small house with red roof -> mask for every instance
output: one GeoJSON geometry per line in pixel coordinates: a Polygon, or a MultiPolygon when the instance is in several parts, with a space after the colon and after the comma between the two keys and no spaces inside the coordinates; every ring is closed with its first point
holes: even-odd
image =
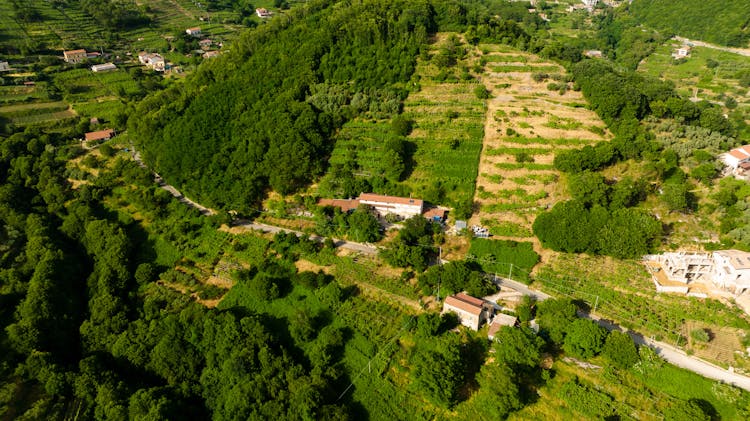
{"type": "Polygon", "coordinates": [[[115,134],[114,130],[110,129],[106,129],[98,131],[90,132],[85,134],[85,141],[91,141],[108,140],[112,138],[115,134]]]}
{"type": "Polygon", "coordinates": [[[463,293],[459,293],[447,297],[444,301],[443,306],[442,313],[451,312],[457,314],[461,324],[473,330],[478,330],[481,325],[486,322],[493,311],[494,307],[491,303],[488,303],[479,298],[473,297],[463,293]]]}

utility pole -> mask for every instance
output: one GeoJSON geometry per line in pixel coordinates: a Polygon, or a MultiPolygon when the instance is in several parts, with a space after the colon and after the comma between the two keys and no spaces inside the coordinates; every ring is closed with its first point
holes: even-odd
{"type": "Polygon", "coordinates": [[[595,313],[598,305],[598,302],[599,298],[597,294],[594,307],[592,313],[593,314],[595,313]]]}

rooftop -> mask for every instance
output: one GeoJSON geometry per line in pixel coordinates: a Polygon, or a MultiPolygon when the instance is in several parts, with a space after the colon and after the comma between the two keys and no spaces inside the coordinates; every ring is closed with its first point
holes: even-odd
{"type": "Polygon", "coordinates": [[[714,252],[721,256],[726,257],[735,269],[750,269],[750,253],[738,250],[721,250],[714,252]]]}
{"type": "Polygon", "coordinates": [[[479,316],[483,310],[481,305],[475,305],[457,298],[456,298],[458,294],[454,296],[447,296],[444,302],[444,307],[447,306],[453,307],[467,312],[471,314],[479,316]]]}
{"type": "Polygon", "coordinates": [[[387,203],[402,204],[408,205],[423,206],[423,200],[419,199],[405,198],[401,197],[381,195],[370,193],[362,193],[359,197],[359,201],[383,202],[387,203]]]}
{"type": "Polygon", "coordinates": [[[356,209],[359,205],[359,200],[355,199],[321,199],[318,201],[318,205],[323,206],[329,206],[340,207],[342,211],[347,211],[356,209]]]}
{"type": "Polygon", "coordinates": [[[89,132],[85,134],[85,139],[86,141],[97,140],[105,139],[113,136],[114,134],[114,130],[110,129],[105,129],[99,131],[89,132]]]}

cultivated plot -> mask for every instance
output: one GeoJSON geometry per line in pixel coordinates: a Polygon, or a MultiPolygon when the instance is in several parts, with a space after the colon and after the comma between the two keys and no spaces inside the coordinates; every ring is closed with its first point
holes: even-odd
{"type": "Polygon", "coordinates": [[[515,51],[503,46],[480,45],[482,54],[479,63],[484,67],[482,82],[493,95],[487,102],[483,144],[475,202],[478,210],[470,222],[490,227],[491,234],[510,239],[528,240],[532,237],[531,226],[537,213],[566,198],[568,194],[560,181],[560,173],[553,168],[554,153],[569,148],[576,148],[611,138],[604,124],[593,111],[586,109],[586,103],[581,93],[573,91],[562,67],[521,51],[515,51]]]}

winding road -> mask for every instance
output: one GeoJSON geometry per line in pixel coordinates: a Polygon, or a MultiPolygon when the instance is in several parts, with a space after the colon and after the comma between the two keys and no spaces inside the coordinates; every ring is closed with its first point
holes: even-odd
{"type": "MultiPolygon", "coordinates": [[[[666,343],[646,338],[636,332],[624,329],[611,321],[590,313],[579,312],[579,316],[593,320],[609,331],[616,330],[627,333],[638,345],[651,347],[661,358],[674,365],[683,368],[708,378],[720,381],[750,391],[750,378],[715,365],[693,356],[689,356],[685,352],[666,343]]],[[[532,289],[523,283],[503,278],[496,278],[495,283],[500,286],[508,287],[529,296],[535,297],[539,302],[552,297],[544,292],[532,289]]]]}
{"type": "MultiPolygon", "coordinates": [[[[746,390],[750,391],[750,378],[727,370],[692,356],[688,356],[685,352],[665,343],[646,338],[634,331],[629,331],[610,321],[590,313],[580,313],[580,316],[593,320],[603,327],[609,330],[618,330],[628,333],[638,345],[644,345],[650,347],[661,357],[670,363],[708,378],[724,382],[746,390]]],[[[541,301],[552,298],[549,294],[533,289],[522,283],[510,279],[495,277],[496,285],[510,288],[541,301]]],[[[257,231],[274,233],[283,231],[301,236],[308,235],[302,232],[276,226],[238,219],[232,222],[232,227],[241,227],[257,231]]],[[[168,191],[182,202],[197,209],[205,215],[210,215],[215,212],[185,197],[174,187],[165,183],[157,174],[155,180],[163,189],[168,191]]],[[[376,246],[337,239],[333,239],[335,246],[371,255],[376,255],[380,249],[376,246]]],[[[316,235],[310,235],[309,239],[321,242],[326,238],[316,235]]],[[[133,156],[140,166],[144,166],[137,151],[133,156]]]]}

